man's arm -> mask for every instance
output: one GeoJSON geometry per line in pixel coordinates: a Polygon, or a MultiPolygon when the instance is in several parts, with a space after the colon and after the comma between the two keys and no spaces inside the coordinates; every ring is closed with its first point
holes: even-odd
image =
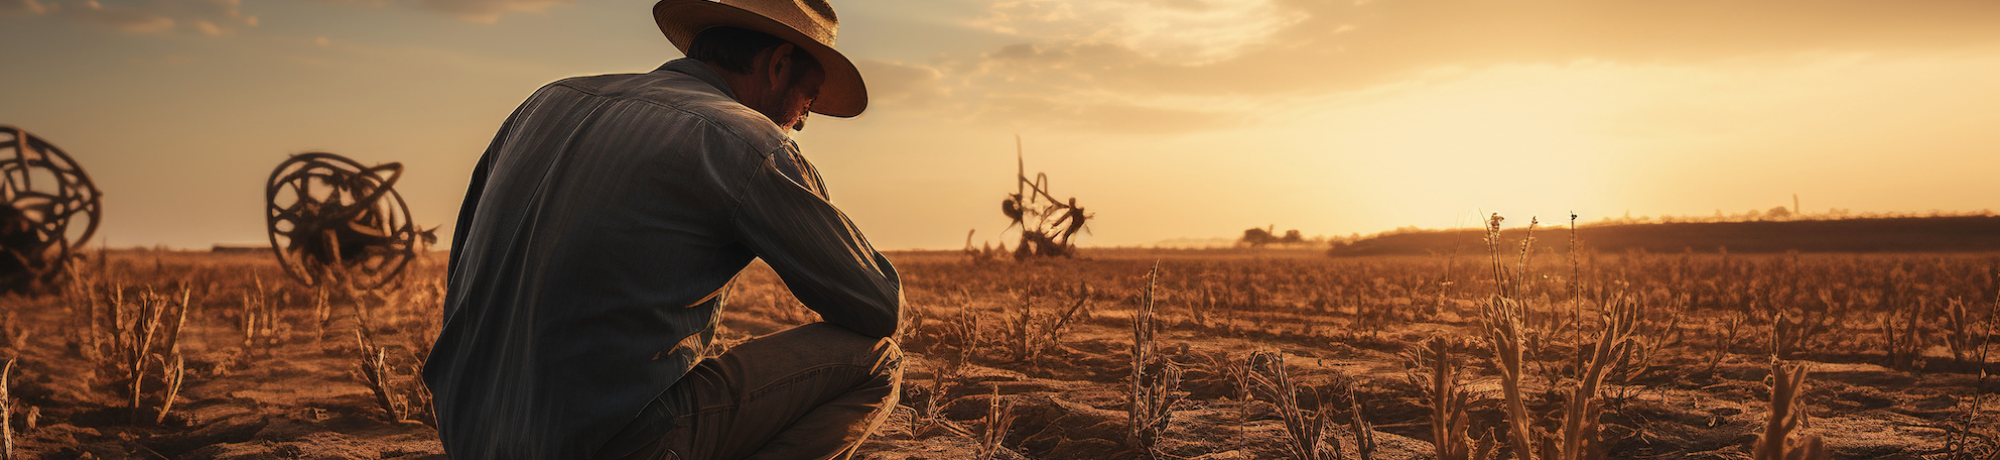
{"type": "Polygon", "coordinates": [[[802,177],[795,179],[779,169],[776,162],[792,160],[783,154],[769,156],[743,189],[735,217],[739,239],[772,268],[802,303],[820,314],[826,321],[870,337],[891,337],[897,331],[902,297],[898,275],[887,259],[873,248],[842,212],[803,184],[802,177]]]}
{"type": "Polygon", "coordinates": [[[476,163],[453,231],[447,265],[447,286],[451,286],[449,277],[454,276],[461,257],[463,246],[472,227],[473,220],[491,170],[491,164],[504,144],[521,109],[518,108],[505,119],[486,149],[476,163]]]}

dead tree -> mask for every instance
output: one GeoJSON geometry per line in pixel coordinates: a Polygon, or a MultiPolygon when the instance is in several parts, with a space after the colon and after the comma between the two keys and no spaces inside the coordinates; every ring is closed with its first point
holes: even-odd
{"type": "Polygon", "coordinates": [[[1072,197],[1066,201],[1058,199],[1050,193],[1049,181],[1045,173],[1039,173],[1031,180],[1025,173],[1025,165],[1019,137],[1017,135],[1017,191],[1003,200],[1002,211],[1012,222],[1007,229],[1020,228],[1020,241],[1014,251],[1014,258],[1020,260],[1036,257],[1073,257],[1075,250],[1073,239],[1076,234],[1087,231],[1087,220],[1095,218],[1072,197]]]}
{"type": "Polygon", "coordinates": [[[393,162],[370,167],[332,153],[314,152],[291,156],[274,170],[266,186],[267,228],[274,252],[290,277],[310,287],[331,281],[366,290],[392,282],[417,255],[420,239],[427,245],[435,240],[429,230],[419,231],[411,221],[407,205],[393,188],[402,173],[402,164],[393,162]]]}
{"type": "Polygon", "coordinates": [[[0,265],[0,291],[37,292],[60,277],[74,257],[80,257],[79,247],[93,236],[101,217],[100,193],[81,166],[62,150],[45,139],[13,126],[0,125],[0,203],[0,265]]]}

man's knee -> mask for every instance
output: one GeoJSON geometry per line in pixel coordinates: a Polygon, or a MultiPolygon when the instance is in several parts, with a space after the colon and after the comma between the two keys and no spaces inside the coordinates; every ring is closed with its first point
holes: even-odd
{"type": "Polygon", "coordinates": [[[801,326],[779,334],[781,336],[791,336],[801,340],[794,342],[821,352],[835,352],[849,356],[853,364],[869,367],[872,374],[883,375],[900,375],[903,354],[899,346],[893,339],[869,337],[830,323],[820,322],[801,326]]]}

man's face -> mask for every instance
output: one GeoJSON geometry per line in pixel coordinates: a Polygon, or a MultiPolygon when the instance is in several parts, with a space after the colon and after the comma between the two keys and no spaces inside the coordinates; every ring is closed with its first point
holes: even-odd
{"type": "Polygon", "coordinates": [[[803,130],[811,105],[818,95],[825,78],[825,72],[818,68],[812,68],[796,81],[779,89],[781,95],[778,99],[777,110],[767,113],[778,126],[798,130],[803,130]]]}

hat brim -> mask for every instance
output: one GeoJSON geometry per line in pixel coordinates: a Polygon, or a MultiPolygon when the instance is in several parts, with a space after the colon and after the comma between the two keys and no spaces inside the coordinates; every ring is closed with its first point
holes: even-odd
{"type": "Polygon", "coordinates": [[[805,50],[818,61],[826,75],[818,96],[810,108],[811,112],[834,117],[855,117],[867,108],[868,97],[864,82],[858,70],[850,60],[829,46],[777,21],[746,10],[708,0],[660,0],[653,9],[657,25],[669,41],[685,54],[697,33],[710,27],[725,26],[738,27],[769,34],[787,41],[805,50]]]}

